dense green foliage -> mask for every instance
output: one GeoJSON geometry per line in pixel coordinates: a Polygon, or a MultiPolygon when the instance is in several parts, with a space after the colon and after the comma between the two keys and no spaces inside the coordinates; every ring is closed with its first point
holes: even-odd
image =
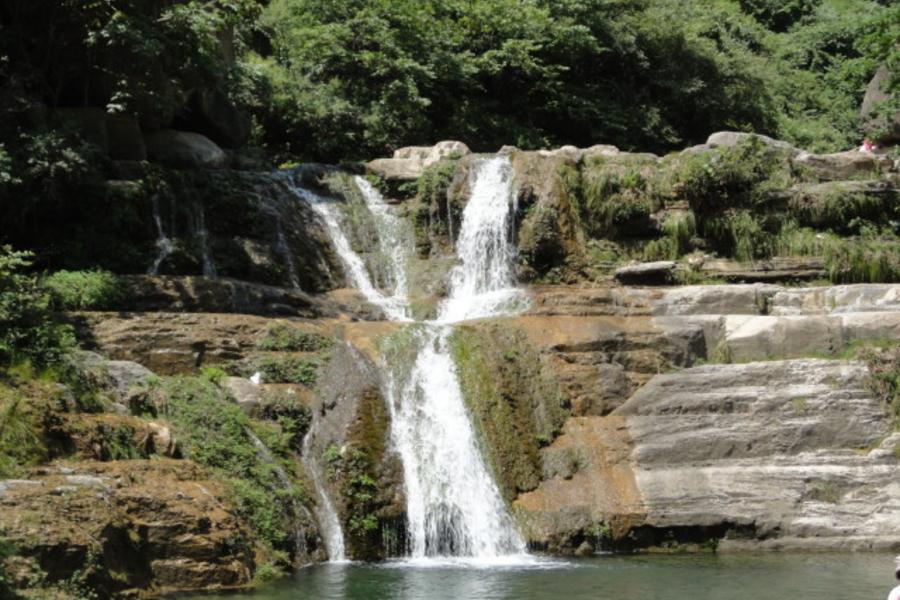
{"type": "Polygon", "coordinates": [[[267,128],[271,141],[318,140],[320,157],[374,153],[397,145],[449,137],[462,139],[478,149],[495,149],[506,142],[526,147],[567,143],[586,145],[602,141],[633,149],[664,150],[698,141],[716,129],[750,129],[774,134],[817,149],[838,148],[857,141],[857,113],[865,84],[879,62],[889,61],[897,35],[898,12],[868,1],[752,0],[684,3],[671,0],[608,1],[584,0],[518,2],[510,0],[398,2],[363,1],[335,3],[316,0],[276,0],[264,11],[263,22],[273,33],[274,56],[260,62],[274,92],[269,117],[279,126],[267,128]]]}
{"type": "Polygon", "coordinates": [[[70,271],[62,270],[49,275],[43,279],[42,284],[51,296],[53,306],[58,310],[84,310],[91,309],[98,310],[107,309],[115,305],[122,296],[122,289],[118,277],[110,272],[98,270],[88,271],[70,271]]]}
{"type": "Polygon", "coordinates": [[[231,488],[235,504],[239,513],[259,535],[276,549],[286,549],[290,546],[288,518],[294,517],[294,499],[302,497],[302,491],[285,483],[279,475],[277,465],[253,442],[254,431],[262,426],[248,418],[235,403],[231,401],[225,391],[207,378],[195,377],[181,377],[165,380],[164,385],[168,398],[165,416],[171,420],[188,457],[204,465],[215,469],[231,488]]]}
{"type": "Polygon", "coordinates": [[[301,331],[284,324],[275,324],[268,328],[264,336],[257,344],[257,348],[266,351],[288,351],[315,352],[325,350],[331,347],[334,343],[333,339],[319,334],[301,331]]]}
{"type": "Polygon", "coordinates": [[[41,366],[57,363],[74,344],[69,328],[56,322],[50,310],[50,297],[39,284],[37,278],[23,272],[30,264],[31,255],[26,252],[16,252],[7,246],[0,248],[0,369],[5,369],[17,360],[24,359],[41,366]]]}
{"type": "Polygon", "coordinates": [[[255,118],[254,141],[277,153],[324,160],[368,157],[402,145],[455,137],[478,149],[495,149],[507,142],[528,148],[565,143],[584,145],[600,142],[660,152],[702,140],[715,129],[746,129],[768,133],[816,150],[841,148],[859,140],[858,112],[864,87],[880,63],[895,68],[888,89],[897,91],[900,54],[895,44],[900,26],[900,8],[878,0],[716,0],[704,3],[667,0],[271,0],[200,1],[126,0],[62,2],[13,0],[0,7],[0,111],[6,116],[0,135],[0,189],[54,195],[85,183],[89,171],[104,167],[53,111],[57,107],[94,106],[115,114],[135,115],[146,130],[178,124],[185,115],[184,99],[194,90],[218,90],[255,118]]]}

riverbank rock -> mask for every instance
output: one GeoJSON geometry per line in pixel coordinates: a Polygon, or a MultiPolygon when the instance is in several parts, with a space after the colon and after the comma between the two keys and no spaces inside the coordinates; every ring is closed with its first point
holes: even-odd
{"type": "Polygon", "coordinates": [[[30,485],[7,486],[0,499],[0,535],[15,545],[21,558],[11,579],[39,574],[45,584],[60,583],[81,572],[90,588],[106,597],[205,591],[245,587],[250,583],[255,567],[250,539],[236,518],[223,488],[193,462],[160,459],[113,462],[78,462],[56,463],[34,470],[29,476],[30,485]]]}
{"type": "Polygon", "coordinates": [[[618,282],[628,285],[660,285],[671,284],[674,279],[676,264],[674,261],[658,261],[626,266],[616,269],[614,276],[618,282]]]}
{"type": "Polygon", "coordinates": [[[868,549],[892,550],[900,548],[898,529],[885,524],[900,522],[896,475],[900,461],[889,445],[891,425],[880,404],[865,388],[866,366],[856,362],[805,359],[737,365],[710,365],[655,377],[608,417],[587,417],[569,422],[561,435],[545,452],[545,464],[571,463],[568,469],[553,468],[539,489],[519,497],[514,504],[534,544],[562,552],[588,540],[600,547],[680,546],[720,539],[719,548],[868,549]]]}

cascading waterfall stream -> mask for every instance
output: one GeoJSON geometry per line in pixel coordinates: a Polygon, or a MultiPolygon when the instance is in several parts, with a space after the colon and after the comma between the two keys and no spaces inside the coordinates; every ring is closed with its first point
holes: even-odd
{"type": "MultiPolygon", "coordinates": [[[[334,203],[308,189],[292,184],[294,192],[312,207],[321,218],[333,243],[352,285],[370,302],[381,308],[390,320],[401,321],[410,321],[408,314],[408,304],[404,293],[398,294],[396,290],[391,296],[386,295],[374,285],[367,271],[363,259],[354,251],[348,238],[341,227],[340,209],[334,203]]],[[[391,269],[395,273],[405,270],[405,265],[398,265],[391,269]]],[[[380,221],[385,222],[386,211],[380,215],[380,221]]],[[[405,275],[398,279],[405,285],[405,275]]],[[[390,253],[388,258],[395,259],[394,253],[390,253]]],[[[371,201],[367,198],[368,205],[372,206],[371,201]]]]}
{"type": "Polygon", "coordinates": [[[314,459],[311,445],[313,432],[312,427],[303,440],[302,455],[307,465],[317,497],[318,505],[317,515],[326,549],[330,561],[339,562],[346,560],[345,543],[339,517],[321,480],[320,471],[318,462],[314,459]]]}
{"type": "Polygon", "coordinates": [[[209,248],[209,235],[205,221],[205,212],[203,206],[198,206],[197,211],[196,236],[199,240],[201,248],[203,275],[207,277],[217,277],[217,272],[216,266],[209,248]]]}
{"type": "Polygon", "coordinates": [[[419,355],[405,377],[395,369],[389,378],[392,418],[392,439],[403,459],[408,504],[407,509],[410,550],[413,558],[456,556],[489,559],[525,553],[526,546],[513,521],[480,452],[461,391],[457,370],[449,349],[450,323],[468,319],[511,313],[524,304],[524,295],[515,286],[511,221],[515,196],[512,189],[512,170],[507,157],[493,157],[475,163],[470,198],[463,213],[457,247],[459,262],[451,273],[451,293],[439,308],[438,319],[418,332],[419,355]]]}
{"type": "Polygon", "coordinates": [[[370,183],[360,176],[355,176],[354,181],[365,199],[367,206],[378,226],[379,250],[387,261],[387,267],[388,283],[392,288],[391,302],[397,307],[401,307],[403,316],[408,318],[408,293],[407,266],[408,248],[410,244],[403,222],[392,211],[382,196],[370,183]]]}
{"type": "Polygon", "coordinates": [[[165,260],[174,250],[174,245],[169,237],[166,235],[160,212],[158,194],[154,194],[152,198],[152,205],[153,217],[157,230],[157,238],[156,245],[158,252],[154,262],[148,270],[148,275],[157,275],[160,267],[165,260]]]}
{"type": "MultiPolygon", "coordinates": [[[[461,320],[512,314],[525,306],[525,295],[515,286],[513,231],[515,202],[509,158],[499,156],[476,161],[473,170],[470,199],[462,215],[457,246],[459,262],[450,275],[450,294],[439,308],[437,320],[417,324],[413,334],[417,355],[412,365],[389,365],[385,386],[389,400],[392,442],[402,459],[406,486],[409,554],[411,558],[458,557],[483,561],[525,554],[526,547],[480,452],[477,438],[464,401],[457,371],[449,346],[452,324],[461,320]]],[[[341,228],[338,207],[309,190],[292,183],[296,195],[311,206],[322,219],[352,284],[372,303],[382,308],[389,319],[410,322],[406,278],[407,244],[402,225],[378,193],[363,178],[355,179],[378,226],[380,251],[389,259],[391,293],[384,293],[374,285],[361,257],[355,253],[341,228]]],[[[328,537],[341,528],[332,507],[325,516],[328,537]]],[[[316,481],[324,505],[331,506],[323,487],[316,481]]],[[[329,546],[329,557],[337,557],[329,546]]]]}

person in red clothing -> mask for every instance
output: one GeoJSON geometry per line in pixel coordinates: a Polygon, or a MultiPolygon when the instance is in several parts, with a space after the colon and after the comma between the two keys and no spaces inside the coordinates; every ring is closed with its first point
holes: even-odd
{"type": "Polygon", "coordinates": [[[858,150],[865,153],[872,153],[876,148],[875,144],[868,138],[865,138],[862,143],[862,144],[858,150]]]}

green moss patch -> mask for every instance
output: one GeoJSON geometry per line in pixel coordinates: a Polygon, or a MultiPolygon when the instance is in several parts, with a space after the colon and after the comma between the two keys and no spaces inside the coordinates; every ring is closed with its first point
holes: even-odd
{"type": "Polygon", "coordinates": [[[472,415],[487,457],[505,498],[510,502],[520,492],[533,489],[539,484],[542,470],[539,449],[554,439],[567,415],[566,403],[556,382],[543,366],[537,353],[528,343],[522,332],[499,322],[457,327],[449,340],[458,370],[464,398],[472,415]]]}

